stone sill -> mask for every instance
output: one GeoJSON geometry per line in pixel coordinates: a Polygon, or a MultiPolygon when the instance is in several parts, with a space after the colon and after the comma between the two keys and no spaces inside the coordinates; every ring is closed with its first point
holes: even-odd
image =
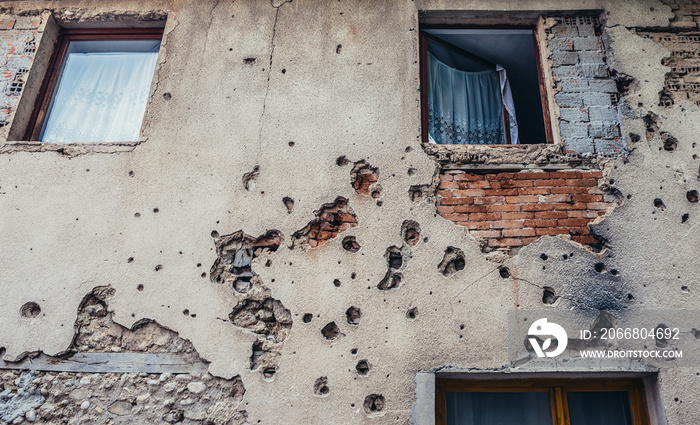
{"type": "Polygon", "coordinates": [[[56,152],[71,157],[88,154],[110,154],[133,151],[142,141],[132,142],[96,143],[46,143],[35,141],[23,141],[19,142],[6,142],[0,146],[0,154],[6,154],[22,152],[56,152]]]}

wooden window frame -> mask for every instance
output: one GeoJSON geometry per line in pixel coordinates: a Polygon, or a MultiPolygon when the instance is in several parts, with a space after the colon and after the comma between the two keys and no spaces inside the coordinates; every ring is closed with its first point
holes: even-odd
{"type": "MultiPolygon", "coordinates": [[[[428,127],[428,88],[427,47],[429,35],[424,30],[439,29],[450,29],[454,30],[465,29],[526,29],[532,31],[536,62],[538,70],[538,79],[545,132],[545,141],[541,143],[513,144],[490,144],[477,146],[500,147],[518,147],[534,145],[553,144],[554,142],[550,105],[544,69],[541,58],[541,47],[538,35],[538,25],[466,25],[444,24],[421,24],[419,31],[419,57],[420,89],[421,121],[421,137],[424,144],[429,144],[428,127]]],[[[472,146],[468,144],[458,146],[472,146]]]]}
{"type": "Polygon", "coordinates": [[[60,32],[54,51],[50,59],[48,69],[40,90],[34,109],[30,117],[24,139],[28,141],[35,141],[39,139],[56,86],[61,68],[63,64],[70,41],[115,40],[131,40],[162,39],[163,33],[163,28],[139,28],[127,29],[121,28],[119,29],[65,29],[60,32]]]}
{"type": "Polygon", "coordinates": [[[446,392],[549,392],[552,412],[553,425],[570,425],[567,397],[567,392],[590,392],[625,391],[629,393],[630,407],[634,425],[650,425],[650,417],[642,379],[628,378],[609,378],[599,379],[575,378],[553,379],[503,379],[482,381],[459,379],[449,379],[437,378],[436,382],[435,401],[435,425],[447,425],[447,415],[446,392]]]}

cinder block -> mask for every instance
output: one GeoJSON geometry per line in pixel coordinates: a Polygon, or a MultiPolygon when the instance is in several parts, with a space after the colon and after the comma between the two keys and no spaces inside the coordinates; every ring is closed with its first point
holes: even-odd
{"type": "Polygon", "coordinates": [[[591,122],[618,122],[619,118],[617,110],[613,107],[607,107],[589,106],[589,116],[591,122]]]}
{"type": "Polygon", "coordinates": [[[583,51],[578,53],[580,63],[590,65],[604,65],[605,63],[603,52],[597,51],[583,51]]]}
{"type": "Polygon", "coordinates": [[[589,136],[595,138],[599,138],[612,139],[620,137],[620,130],[619,123],[614,122],[603,123],[597,122],[589,124],[589,136]]]}
{"type": "Polygon", "coordinates": [[[549,31],[556,36],[554,37],[563,37],[561,36],[570,37],[574,37],[579,35],[578,26],[574,25],[569,25],[560,24],[553,26],[549,31]]]}
{"type": "Polygon", "coordinates": [[[555,95],[555,100],[558,105],[562,108],[578,108],[583,107],[584,102],[583,98],[581,94],[576,94],[560,92],[555,95]]]}
{"type": "Polygon", "coordinates": [[[605,93],[586,92],[581,95],[584,105],[588,107],[612,107],[611,99],[609,94],[605,93]]]}
{"type": "Polygon", "coordinates": [[[570,51],[558,51],[553,53],[551,58],[554,66],[559,66],[574,65],[578,63],[578,56],[576,52],[570,51]]]}
{"type": "Polygon", "coordinates": [[[565,149],[568,151],[572,151],[580,154],[589,155],[594,153],[595,146],[594,145],[594,140],[590,138],[573,138],[571,139],[567,139],[564,141],[565,149]]]}
{"type": "Polygon", "coordinates": [[[586,80],[582,78],[564,78],[559,82],[559,86],[562,87],[562,92],[583,92],[588,90],[588,84],[586,80]]]}
{"type": "Polygon", "coordinates": [[[552,71],[554,76],[562,80],[569,78],[577,78],[581,76],[580,70],[574,66],[560,66],[552,69],[552,71]]]}
{"type": "Polygon", "coordinates": [[[579,36],[584,37],[595,37],[595,27],[592,25],[578,25],[577,27],[579,36]]]}
{"type": "Polygon", "coordinates": [[[560,108],[560,118],[565,121],[570,122],[589,122],[589,115],[586,109],[582,108],[560,108]]]}
{"type": "Polygon", "coordinates": [[[617,86],[614,80],[610,79],[597,79],[588,81],[589,89],[592,91],[606,93],[618,93],[617,86]]]}
{"type": "Polygon", "coordinates": [[[554,37],[548,41],[548,47],[553,53],[557,52],[566,51],[573,51],[574,45],[573,47],[573,42],[571,38],[563,37],[554,37]]]}
{"type": "Polygon", "coordinates": [[[620,138],[615,139],[595,139],[594,141],[597,154],[623,154],[625,149],[624,141],[620,138]]]}
{"type": "Polygon", "coordinates": [[[577,37],[573,39],[574,49],[578,51],[596,51],[600,50],[602,46],[601,47],[600,41],[598,37],[577,37]]]}
{"type": "Polygon", "coordinates": [[[42,19],[41,15],[37,15],[33,16],[21,16],[17,18],[14,28],[17,29],[26,29],[30,30],[34,29],[38,29],[41,24],[42,19]]]}
{"type": "Polygon", "coordinates": [[[572,123],[566,122],[560,122],[560,130],[562,138],[567,139],[588,138],[588,123],[580,123],[576,122],[572,123]]]}
{"type": "Polygon", "coordinates": [[[0,30],[8,30],[12,29],[15,23],[15,20],[11,18],[7,18],[3,17],[4,18],[0,18],[0,30]]]}

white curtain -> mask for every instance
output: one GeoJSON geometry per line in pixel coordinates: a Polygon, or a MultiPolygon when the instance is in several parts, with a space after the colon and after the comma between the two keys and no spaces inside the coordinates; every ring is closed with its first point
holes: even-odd
{"type": "Polygon", "coordinates": [[[118,142],[137,141],[147,102],[158,52],[146,53],[124,52],[126,53],[72,53],[68,55],[62,73],[44,129],[42,142],[65,143],[118,142]]]}
{"type": "Polygon", "coordinates": [[[552,425],[551,405],[548,393],[543,392],[447,392],[446,396],[447,408],[447,425],[552,425]]]}

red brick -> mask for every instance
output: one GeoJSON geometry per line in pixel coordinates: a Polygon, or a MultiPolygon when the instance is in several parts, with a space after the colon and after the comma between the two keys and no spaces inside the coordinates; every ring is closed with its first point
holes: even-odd
{"type": "Polygon", "coordinates": [[[523,244],[522,239],[517,239],[510,238],[506,239],[493,239],[489,240],[489,246],[496,247],[505,247],[522,246],[523,244]]]}
{"type": "Polygon", "coordinates": [[[509,229],[520,228],[524,227],[522,221],[492,221],[494,222],[490,222],[490,228],[493,229],[509,229]]]}
{"type": "Polygon", "coordinates": [[[530,212],[505,212],[503,213],[502,214],[502,219],[505,220],[514,220],[529,219],[533,219],[535,214],[530,212]]]}
{"type": "Polygon", "coordinates": [[[524,204],[522,205],[521,206],[521,211],[549,211],[554,209],[554,206],[551,204],[524,204]]]}
{"type": "Polygon", "coordinates": [[[587,208],[591,210],[607,210],[607,208],[611,205],[601,202],[596,202],[594,203],[589,203],[587,204],[587,208]]]}
{"type": "Polygon", "coordinates": [[[538,240],[540,238],[536,238],[536,237],[534,238],[522,238],[521,241],[522,239],[523,246],[528,245],[538,240]]]}
{"type": "Polygon", "coordinates": [[[452,191],[450,190],[439,190],[435,193],[438,197],[447,198],[451,198],[452,196],[452,191]]]}
{"type": "Polygon", "coordinates": [[[451,214],[446,214],[442,216],[447,219],[455,222],[462,221],[469,221],[468,219],[469,215],[467,214],[460,214],[455,213],[451,214]]]}
{"type": "Polygon", "coordinates": [[[535,212],[534,215],[536,219],[561,219],[570,217],[567,213],[566,211],[544,211],[540,212],[535,212]]]}
{"type": "Polygon", "coordinates": [[[572,198],[571,195],[567,194],[556,194],[552,195],[549,195],[545,197],[545,201],[551,203],[553,203],[570,202],[572,198]]]}
{"type": "Polygon", "coordinates": [[[507,180],[514,179],[516,174],[514,173],[489,173],[484,175],[485,178],[489,180],[507,180]]]}
{"type": "Polygon", "coordinates": [[[549,179],[545,180],[535,180],[534,182],[534,186],[537,187],[552,187],[565,186],[566,184],[566,180],[562,179],[549,179]]]}
{"type": "Polygon", "coordinates": [[[472,188],[476,188],[485,189],[491,188],[491,182],[486,180],[480,180],[476,181],[472,181],[470,184],[471,189],[472,188]]]}
{"type": "Polygon", "coordinates": [[[550,235],[569,234],[568,229],[556,228],[537,228],[536,231],[537,235],[550,235]]]}
{"type": "Polygon", "coordinates": [[[573,218],[569,218],[565,219],[561,219],[557,222],[559,226],[566,227],[575,227],[586,226],[589,222],[589,220],[584,218],[575,219],[573,218]]]}
{"type": "Polygon", "coordinates": [[[455,213],[483,213],[487,212],[487,208],[488,207],[479,205],[480,206],[474,205],[455,205],[453,208],[455,213]]]}
{"type": "Polygon", "coordinates": [[[599,178],[600,178],[604,175],[602,175],[602,171],[589,171],[585,172],[582,172],[582,177],[599,178]]]}
{"type": "Polygon", "coordinates": [[[521,229],[505,229],[502,231],[503,237],[532,237],[536,236],[535,229],[531,228],[525,228],[521,229]]]}
{"type": "Polygon", "coordinates": [[[558,172],[551,172],[550,174],[551,178],[577,179],[579,179],[583,176],[581,172],[573,171],[560,171],[558,172]]]}
{"type": "Polygon", "coordinates": [[[501,183],[501,187],[506,188],[515,188],[532,187],[533,185],[534,180],[509,180],[507,181],[502,181],[501,183]]]}
{"type": "Polygon", "coordinates": [[[582,194],[589,193],[589,189],[584,187],[569,187],[566,186],[562,187],[555,187],[550,189],[551,193],[554,194],[582,194]]]}
{"type": "Polygon", "coordinates": [[[441,181],[438,186],[437,188],[440,189],[458,189],[460,188],[460,184],[455,182],[451,182],[441,181]]]}
{"type": "Polygon", "coordinates": [[[473,174],[468,174],[464,173],[466,174],[457,174],[453,176],[453,180],[456,181],[477,181],[482,179],[482,176],[473,174]]]}
{"type": "Polygon", "coordinates": [[[569,227],[569,230],[570,234],[575,235],[589,235],[591,230],[587,227],[569,227]]]}
{"type": "Polygon", "coordinates": [[[595,186],[596,187],[585,188],[587,189],[586,192],[582,192],[584,193],[593,194],[604,195],[604,193],[599,187],[595,186]]]}
{"type": "MultiPolygon", "coordinates": [[[[515,196],[519,195],[518,190],[519,189],[488,189],[486,190],[485,191],[485,196],[515,196]]],[[[495,182],[493,183],[497,183],[499,182],[495,182]]]]}
{"type": "Polygon", "coordinates": [[[534,188],[522,188],[518,189],[518,194],[521,195],[548,195],[552,189],[548,188],[536,188],[532,187],[534,188]]]}
{"type": "Polygon", "coordinates": [[[506,197],[506,203],[519,204],[533,203],[537,203],[540,199],[536,196],[530,195],[524,195],[520,196],[512,196],[506,197]]]}
{"type": "Polygon", "coordinates": [[[590,187],[597,186],[599,182],[595,179],[568,179],[564,181],[566,181],[566,185],[570,186],[579,187],[590,187]]]}
{"type": "Polygon", "coordinates": [[[596,211],[576,210],[571,210],[566,212],[569,218],[586,218],[593,219],[599,216],[600,211],[596,211]]]}
{"type": "Polygon", "coordinates": [[[492,196],[488,197],[478,197],[474,199],[474,204],[480,205],[484,205],[501,204],[505,203],[505,197],[501,196],[492,196]]]}
{"type": "Polygon", "coordinates": [[[594,237],[589,235],[585,236],[573,236],[572,239],[577,242],[583,244],[594,244],[596,241],[594,237]]]}
{"type": "Polygon", "coordinates": [[[521,205],[517,205],[513,204],[515,205],[487,205],[485,209],[489,212],[516,212],[521,211],[521,205]]]}
{"type": "Polygon", "coordinates": [[[517,175],[517,179],[522,180],[535,179],[533,180],[542,179],[547,179],[551,176],[549,172],[519,172],[517,175]]]}
{"type": "Polygon", "coordinates": [[[440,181],[447,182],[449,182],[453,181],[453,175],[447,174],[440,174],[440,181]]]}
{"type": "Polygon", "coordinates": [[[467,228],[470,230],[489,230],[490,228],[489,223],[487,222],[460,222],[456,223],[467,228]]]}
{"type": "Polygon", "coordinates": [[[573,195],[572,199],[577,202],[584,202],[588,203],[595,202],[603,202],[603,196],[601,195],[590,195],[576,194],[578,195],[573,195]]]}
{"type": "Polygon", "coordinates": [[[461,190],[454,190],[452,194],[453,197],[481,197],[485,196],[485,191],[482,189],[465,189],[461,190]]]}
{"type": "Polygon", "coordinates": [[[588,207],[586,203],[554,203],[556,204],[552,204],[555,210],[584,210],[588,207]]]}
{"type": "Polygon", "coordinates": [[[473,231],[470,233],[477,237],[486,238],[500,238],[501,236],[501,231],[497,230],[475,230],[477,231],[473,231]]]}
{"type": "Polygon", "coordinates": [[[501,214],[499,213],[473,213],[469,215],[469,221],[494,221],[501,220],[501,214]]]}
{"type": "Polygon", "coordinates": [[[455,212],[454,207],[452,206],[438,206],[436,207],[438,214],[449,214],[455,212]]]}
{"type": "Polygon", "coordinates": [[[524,225],[526,227],[539,227],[537,228],[546,227],[556,227],[557,225],[557,221],[555,220],[525,220],[524,225]]]}
{"type": "Polygon", "coordinates": [[[474,198],[444,198],[438,197],[438,204],[441,205],[457,205],[468,204],[472,203],[474,198]]]}

